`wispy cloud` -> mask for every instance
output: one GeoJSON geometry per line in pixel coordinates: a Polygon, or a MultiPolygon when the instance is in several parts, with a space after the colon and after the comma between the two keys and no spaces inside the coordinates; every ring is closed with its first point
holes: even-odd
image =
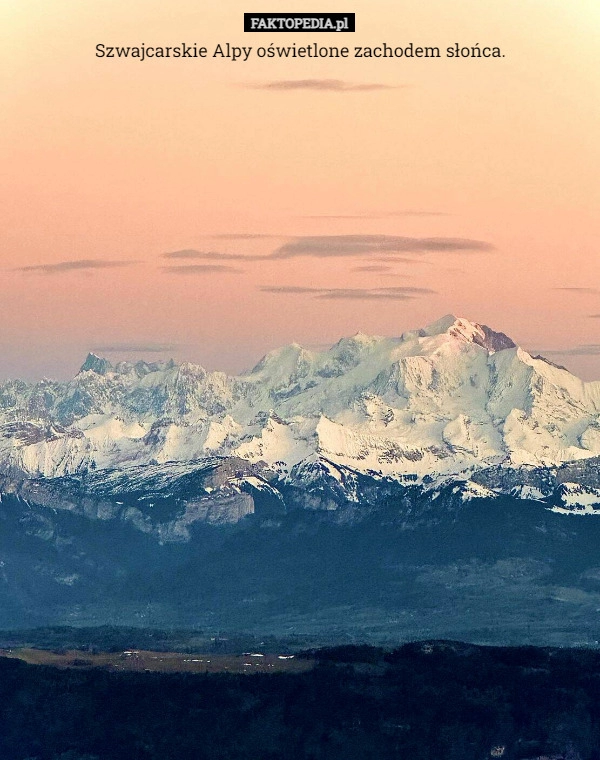
{"type": "Polygon", "coordinates": [[[163,253],[161,258],[172,259],[194,259],[209,258],[211,259],[219,256],[218,252],[208,251],[201,251],[194,249],[184,249],[163,253]]]}
{"type": "Polygon", "coordinates": [[[381,90],[399,89],[401,87],[406,87],[406,85],[397,86],[381,83],[355,83],[337,79],[300,79],[298,80],[278,80],[262,83],[247,85],[252,89],[258,89],[272,91],[291,91],[304,90],[334,92],[339,93],[376,91],[381,90]]]}
{"type": "Polygon", "coordinates": [[[412,258],[401,256],[388,255],[384,256],[378,256],[372,257],[373,262],[374,261],[386,263],[391,263],[398,264],[396,263],[419,264],[421,265],[426,264],[431,264],[431,262],[421,258],[419,259],[412,258]]]}
{"type": "Polygon", "coordinates": [[[101,345],[93,347],[94,352],[107,353],[126,353],[124,354],[141,353],[145,354],[152,353],[162,353],[174,351],[179,347],[175,344],[167,343],[116,343],[114,344],[101,345]]]}
{"type": "Polygon", "coordinates": [[[278,247],[272,254],[272,258],[291,258],[297,256],[330,257],[341,256],[355,256],[379,252],[410,252],[414,253],[437,252],[462,252],[475,251],[480,252],[496,250],[492,244],[482,241],[459,238],[431,237],[425,238],[405,237],[378,234],[374,235],[347,235],[307,236],[299,237],[278,247]]]}
{"type": "Polygon", "coordinates": [[[186,275],[201,275],[215,273],[221,273],[240,274],[245,270],[223,264],[190,264],[192,265],[168,266],[162,267],[162,271],[169,274],[186,275]]]}
{"type": "Polygon", "coordinates": [[[324,292],[319,289],[311,287],[299,286],[262,286],[258,289],[264,292],[288,294],[312,294],[322,292],[324,292]]]}
{"type": "Polygon", "coordinates": [[[593,314],[588,316],[591,318],[596,319],[600,319],[600,314],[593,314]]]}
{"type": "Polygon", "coordinates": [[[218,236],[222,239],[249,239],[265,237],[287,240],[269,253],[257,254],[227,253],[211,250],[181,249],[162,254],[162,258],[173,260],[242,261],[282,260],[298,257],[349,257],[385,254],[377,257],[377,261],[415,263],[415,259],[399,255],[406,252],[419,255],[427,253],[455,253],[490,252],[496,250],[494,245],[488,242],[470,239],[447,237],[429,237],[423,238],[377,234],[351,234],[349,235],[318,235],[285,237],[281,236],[242,235],[218,236]]]}
{"type": "Polygon", "coordinates": [[[542,355],[571,356],[600,356],[600,344],[585,344],[568,349],[560,350],[551,350],[541,351],[542,355]]]}
{"type": "Polygon", "coordinates": [[[235,240],[244,240],[267,239],[280,239],[290,237],[287,235],[283,235],[259,233],[229,233],[225,234],[219,234],[207,236],[212,239],[235,240]]]}
{"type": "Polygon", "coordinates": [[[249,261],[260,260],[270,258],[269,255],[255,255],[249,254],[227,253],[215,251],[201,251],[194,249],[183,249],[162,254],[160,257],[171,260],[203,260],[220,261],[224,260],[235,261],[249,261]]]}
{"type": "Polygon", "coordinates": [[[352,268],[352,271],[357,272],[366,272],[383,273],[392,271],[392,267],[388,265],[378,264],[371,264],[369,265],[360,266],[352,268]]]}
{"type": "Polygon", "coordinates": [[[130,266],[139,262],[136,260],[108,260],[86,259],[66,261],[50,264],[33,265],[16,268],[14,271],[28,272],[47,274],[55,274],[66,273],[74,271],[89,271],[107,269],[120,268],[130,266]]]}
{"type": "Polygon", "coordinates": [[[409,300],[423,295],[433,294],[437,292],[427,288],[409,287],[363,288],[319,288],[299,286],[261,286],[260,291],[278,294],[307,294],[319,299],[336,300],[409,300]]]}

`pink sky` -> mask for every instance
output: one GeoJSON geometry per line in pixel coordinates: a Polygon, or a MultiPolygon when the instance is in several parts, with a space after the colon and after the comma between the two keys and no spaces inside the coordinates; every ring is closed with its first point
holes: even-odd
{"type": "Polygon", "coordinates": [[[598,245],[600,229],[600,6],[596,0],[432,0],[428,3],[355,0],[352,7],[338,0],[314,9],[356,13],[357,34],[241,34],[245,2],[226,0],[217,9],[191,0],[54,0],[4,0],[1,11],[3,88],[1,93],[2,237],[0,377],[70,376],[91,349],[113,358],[174,356],[232,372],[249,367],[271,348],[294,341],[313,347],[359,331],[394,336],[451,312],[502,330],[530,351],[542,351],[586,378],[600,378],[600,272],[598,245]],[[248,60],[109,60],[95,58],[95,45],[154,45],[199,44],[213,51],[216,45],[304,45],[315,41],[327,45],[439,45],[499,45],[506,56],[500,59],[248,60]],[[165,252],[196,251],[186,257],[164,258],[165,252]]]}

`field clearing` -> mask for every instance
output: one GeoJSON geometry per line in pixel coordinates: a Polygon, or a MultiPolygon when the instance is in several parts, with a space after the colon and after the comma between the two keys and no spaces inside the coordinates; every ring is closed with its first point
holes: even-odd
{"type": "Polygon", "coordinates": [[[287,672],[291,673],[309,671],[316,663],[312,660],[298,659],[291,655],[284,655],[253,653],[237,655],[227,654],[194,654],[174,652],[160,652],[137,650],[128,650],[113,653],[109,652],[92,653],[80,650],[70,650],[60,652],[30,648],[0,649],[0,657],[19,659],[29,664],[51,666],[64,669],[72,668],[83,669],[100,668],[111,671],[123,671],[177,673],[221,673],[226,672],[240,674],[287,672]]]}

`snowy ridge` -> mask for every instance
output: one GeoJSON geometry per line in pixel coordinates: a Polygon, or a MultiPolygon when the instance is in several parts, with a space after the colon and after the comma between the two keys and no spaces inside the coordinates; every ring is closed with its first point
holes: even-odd
{"type": "Polygon", "coordinates": [[[600,382],[587,383],[541,358],[534,358],[503,334],[467,320],[448,316],[424,329],[407,332],[397,339],[358,334],[341,340],[327,351],[313,352],[294,344],[268,353],[251,372],[238,376],[208,371],[194,364],[123,362],[113,366],[108,360],[90,354],[75,378],[67,383],[9,381],[0,386],[0,470],[29,476],[55,477],[89,470],[116,469],[132,465],[195,461],[210,457],[238,457],[249,462],[264,462],[283,475],[300,463],[320,459],[361,472],[401,479],[458,476],[469,479],[473,472],[496,465],[551,467],[600,455],[600,382]]]}
{"type": "Polygon", "coordinates": [[[555,499],[558,503],[552,507],[552,511],[567,514],[577,514],[581,515],[586,514],[600,515],[600,488],[587,487],[577,483],[564,482],[560,487],[555,494],[555,499]]]}

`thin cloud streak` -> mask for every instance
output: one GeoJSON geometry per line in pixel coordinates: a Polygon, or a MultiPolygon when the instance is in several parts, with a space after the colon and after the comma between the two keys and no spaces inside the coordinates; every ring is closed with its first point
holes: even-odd
{"type": "Polygon", "coordinates": [[[381,262],[386,263],[391,263],[398,264],[396,263],[419,264],[429,264],[433,263],[424,259],[416,259],[400,256],[385,255],[387,256],[377,256],[372,258],[373,261],[381,262]]]}
{"type": "MultiPolygon", "coordinates": [[[[409,252],[420,256],[426,253],[476,253],[496,251],[495,245],[484,241],[460,238],[433,237],[423,238],[377,234],[364,235],[354,234],[352,235],[317,235],[288,237],[287,241],[268,254],[252,254],[230,253],[215,251],[202,251],[194,249],[182,249],[161,254],[161,258],[173,260],[242,261],[272,261],[303,257],[323,258],[338,257],[361,257],[385,254],[376,258],[376,261],[388,263],[417,263],[414,259],[399,254],[409,252]]],[[[172,267],[164,267],[163,271],[173,272],[172,267]]],[[[230,239],[238,239],[237,235],[230,239]]]]}
{"type": "Polygon", "coordinates": [[[415,294],[411,294],[389,291],[376,291],[356,289],[340,289],[326,292],[316,296],[316,298],[328,300],[396,300],[400,301],[411,300],[415,298],[415,294]]]}
{"type": "Polygon", "coordinates": [[[208,251],[199,251],[195,249],[184,249],[163,253],[160,257],[167,259],[190,259],[213,258],[219,256],[218,252],[208,251]]]}
{"type": "Polygon", "coordinates": [[[399,257],[394,254],[411,252],[418,255],[435,252],[459,253],[472,252],[489,252],[497,250],[493,244],[483,241],[460,238],[435,237],[421,238],[380,234],[362,235],[328,235],[294,236],[269,254],[256,254],[252,255],[224,253],[215,251],[198,251],[194,249],[185,249],[162,254],[162,258],[175,259],[241,260],[277,260],[303,256],[312,257],[343,257],[362,256],[381,253],[386,254],[385,261],[391,261],[394,257],[398,261],[410,262],[415,260],[405,257],[399,257]]]}
{"type": "Polygon", "coordinates": [[[221,260],[241,261],[245,260],[250,261],[259,260],[263,260],[271,257],[268,255],[255,255],[247,254],[227,253],[215,251],[201,251],[193,249],[184,249],[179,251],[168,252],[161,255],[161,258],[172,260],[210,260],[214,261],[221,260]]]}
{"type": "Polygon", "coordinates": [[[549,350],[540,352],[543,354],[561,356],[600,356],[600,344],[585,344],[570,349],[560,350],[549,350]]]}
{"type": "Polygon", "coordinates": [[[140,262],[136,260],[109,260],[82,259],[78,260],[65,261],[52,264],[31,265],[17,268],[12,271],[15,271],[48,274],[55,274],[66,273],[74,271],[89,271],[107,269],[120,268],[130,266],[140,262]]]}
{"type": "Polygon", "coordinates": [[[169,274],[185,275],[189,274],[198,275],[216,273],[224,273],[239,274],[244,273],[245,270],[223,264],[191,264],[193,265],[170,266],[162,267],[162,271],[169,274]]]}
{"type": "Polygon", "coordinates": [[[410,300],[422,295],[436,294],[436,291],[427,288],[411,287],[355,288],[319,288],[300,286],[261,286],[260,291],[276,294],[286,294],[299,295],[306,294],[318,299],[331,300],[410,300]]]}
{"type": "Polygon", "coordinates": [[[421,238],[384,235],[352,235],[306,236],[300,237],[277,248],[272,254],[272,258],[290,258],[298,256],[326,257],[345,256],[355,256],[379,252],[410,252],[414,253],[437,252],[484,252],[496,250],[492,244],[482,241],[459,238],[447,238],[439,237],[421,238]]]}
{"type": "Polygon", "coordinates": [[[350,271],[357,272],[378,272],[383,273],[392,271],[392,267],[387,265],[377,264],[368,265],[355,267],[350,271]]]}
{"type": "Polygon", "coordinates": [[[212,239],[237,240],[271,239],[280,239],[289,238],[289,235],[283,235],[259,233],[228,233],[226,234],[218,234],[206,236],[212,239]]]}
{"type": "Polygon", "coordinates": [[[110,353],[123,353],[127,354],[136,353],[162,353],[174,351],[178,349],[178,345],[170,343],[116,343],[118,344],[100,345],[93,348],[93,352],[110,353]]]}
{"type": "Polygon", "coordinates": [[[303,90],[320,91],[341,93],[354,92],[362,92],[398,89],[406,87],[406,85],[395,86],[382,83],[354,83],[337,79],[303,79],[301,80],[278,80],[262,83],[248,85],[248,88],[271,91],[294,91],[303,90]]]}
{"type": "Polygon", "coordinates": [[[263,292],[287,294],[307,294],[311,293],[322,292],[320,289],[311,287],[301,286],[262,286],[258,289],[263,292]]]}

